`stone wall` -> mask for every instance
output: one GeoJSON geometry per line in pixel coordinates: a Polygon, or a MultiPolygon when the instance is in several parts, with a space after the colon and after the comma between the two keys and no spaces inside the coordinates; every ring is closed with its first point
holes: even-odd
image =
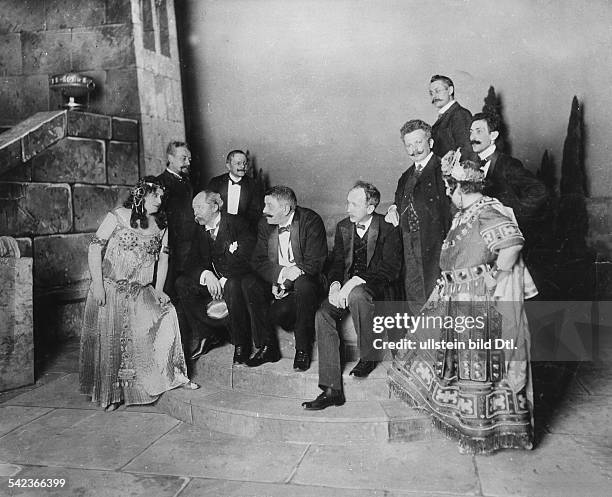
{"type": "Polygon", "coordinates": [[[0,233],[18,238],[22,251],[33,258],[33,276],[35,299],[35,322],[38,340],[43,342],[61,340],[78,334],[83,300],[88,286],[87,249],[90,238],[107,212],[124,201],[139,175],[139,133],[137,120],[71,111],[40,112],[0,136],[0,157],[7,159],[0,162],[0,233]]]}
{"type": "MultiPolygon", "coordinates": [[[[94,113],[137,119],[143,123],[139,149],[141,164],[140,174],[158,174],[165,164],[165,144],[172,139],[184,139],[185,135],[179,62],[173,0],[3,0],[0,15],[0,128],[14,125],[37,112],[57,109],[61,102],[61,95],[48,89],[48,79],[50,75],[67,72],[76,72],[92,77],[96,84],[96,89],[91,95],[88,110],[94,113]]],[[[123,153],[115,147],[114,152],[123,153]]]]}

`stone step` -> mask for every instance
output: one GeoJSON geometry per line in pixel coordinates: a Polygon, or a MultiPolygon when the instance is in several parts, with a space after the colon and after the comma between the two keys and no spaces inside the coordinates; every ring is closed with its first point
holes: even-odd
{"type": "MultiPolygon", "coordinates": [[[[277,363],[267,363],[255,368],[232,364],[233,347],[228,344],[198,359],[194,365],[193,380],[199,383],[210,383],[244,392],[306,400],[310,400],[320,393],[318,386],[318,359],[313,361],[309,370],[305,372],[292,370],[294,351],[281,348],[283,356],[277,363]]],[[[365,379],[358,379],[348,374],[357,362],[352,360],[344,365],[343,378],[344,389],[347,401],[361,401],[373,399],[384,400],[389,398],[386,380],[386,372],[390,363],[383,362],[365,379]]]]}
{"type": "Polygon", "coordinates": [[[425,416],[407,407],[403,402],[394,399],[347,402],[344,406],[328,408],[322,411],[307,411],[302,408],[300,400],[237,391],[212,384],[205,384],[199,390],[193,391],[178,389],[165,393],[156,404],[159,410],[176,418],[204,429],[261,440],[335,445],[357,442],[408,441],[431,439],[438,436],[425,416]]]}

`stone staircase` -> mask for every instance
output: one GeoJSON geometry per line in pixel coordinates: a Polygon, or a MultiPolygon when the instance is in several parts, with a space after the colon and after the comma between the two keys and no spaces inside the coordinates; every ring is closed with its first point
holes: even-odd
{"type": "Polygon", "coordinates": [[[316,354],[310,369],[305,372],[295,372],[292,368],[293,354],[293,336],[283,331],[278,331],[283,358],[278,363],[268,363],[256,368],[232,364],[233,346],[228,344],[211,352],[196,362],[194,378],[202,387],[195,391],[178,389],[165,393],[156,405],[159,410],[176,418],[204,429],[261,440],[331,445],[362,442],[407,441],[426,440],[440,437],[432,428],[428,418],[390,395],[386,382],[386,371],[390,362],[382,362],[367,379],[359,380],[348,375],[355,362],[355,348],[349,341],[344,353],[349,361],[345,366],[343,375],[346,400],[345,406],[328,408],[322,411],[306,411],[301,406],[302,401],[314,399],[320,392],[318,385],[318,365],[316,354]]]}

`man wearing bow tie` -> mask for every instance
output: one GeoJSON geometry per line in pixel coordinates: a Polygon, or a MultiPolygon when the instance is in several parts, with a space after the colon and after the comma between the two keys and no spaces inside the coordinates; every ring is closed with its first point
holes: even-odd
{"type": "Polygon", "coordinates": [[[245,153],[240,150],[232,150],[227,156],[226,163],[227,173],[215,177],[210,180],[208,189],[219,192],[223,201],[223,210],[231,214],[238,215],[246,219],[254,233],[256,232],[258,222],[261,217],[263,202],[263,193],[258,183],[248,174],[249,162],[245,153]]]}
{"type": "Polygon", "coordinates": [[[359,339],[360,360],[350,373],[356,377],[366,378],[377,365],[374,354],[372,328],[375,300],[384,300],[386,291],[399,278],[402,261],[399,228],[384,221],[384,216],[374,212],[380,201],[380,191],[370,183],[358,181],[349,192],[347,198],[347,212],[350,216],[337,223],[332,261],[328,277],[331,283],[328,298],[317,311],[315,322],[319,362],[319,387],[324,391],[315,400],[301,404],[308,410],[320,410],[333,405],[342,405],[345,401],[342,385],[342,371],[339,352],[340,342],[337,326],[349,310],[359,339]]]}
{"type": "Polygon", "coordinates": [[[325,227],[320,216],[312,210],[297,206],[296,194],[287,186],[275,186],[266,192],[264,199],[263,219],[259,221],[257,242],[253,254],[251,263],[257,274],[248,276],[243,284],[247,295],[251,321],[255,327],[254,334],[255,344],[259,349],[246,364],[255,367],[267,362],[276,362],[281,358],[275,328],[276,323],[287,329],[294,328],[296,352],[293,365],[294,369],[304,371],[310,367],[312,342],[314,337],[314,317],[320,301],[321,286],[321,272],[327,256],[327,244],[325,227]],[[270,304],[273,295],[274,303],[270,304]]]}
{"type": "Polygon", "coordinates": [[[191,159],[191,155],[187,143],[180,141],[171,141],[167,147],[167,169],[157,177],[165,188],[163,199],[167,215],[169,243],[170,252],[168,273],[164,290],[174,301],[176,298],[175,281],[181,271],[188,256],[195,227],[191,205],[193,194],[193,190],[189,176],[191,159]]]}
{"type": "Polygon", "coordinates": [[[207,306],[213,299],[217,300],[224,299],[228,309],[228,326],[234,347],[234,363],[244,363],[250,357],[251,347],[250,320],[242,288],[242,279],[252,271],[249,262],[255,242],[255,238],[244,219],[221,211],[223,203],[219,194],[210,190],[204,190],[196,195],[192,203],[195,220],[198,225],[195,232],[191,250],[182,275],[177,280],[176,285],[180,300],[180,305],[191,331],[192,346],[199,341],[199,336],[203,336],[204,340],[191,356],[193,361],[222,343],[222,338],[216,334],[207,315],[207,306]]]}
{"type": "Polygon", "coordinates": [[[429,92],[432,104],[438,109],[438,118],[432,127],[433,153],[439,157],[443,157],[449,151],[461,147],[464,158],[471,152],[469,133],[472,115],[470,111],[460,105],[455,99],[455,89],[453,81],[445,75],[433,75],[430,80],[429,92]]]}
{"type": "Polygon", "coordinates": [[[525,238],[526,242],[523,252],[526,259],[528,250],[538,236],[538,232],[548,203],[548,195],[545,185],[536,178],[519,160],[501,152],[497,148],[495,142],[499,135],[500,119],[496,114],[481,113],[474,115],[470,130],[470,142],[473,150],[480,157],[485,177],[485,183],[484,194],[496,198],[505,205],[512,208],[525,238]]]}
{"type": "Polygon", "coordinates": [[[440,160],[432,151],[431,126],[420,120],[412,120],[405,123],[399,131],[406,150],[413,163],[400,177],[395,194],[395,202],[389,207],[385,220],[400,228],[403,244],[404,265],[403,274],[405,300],[411,304],[412,311],[416,312],[429,296],[439,276],[439,259],[443,240],[450,225],[450,207],[442,177],[440,160]]]}

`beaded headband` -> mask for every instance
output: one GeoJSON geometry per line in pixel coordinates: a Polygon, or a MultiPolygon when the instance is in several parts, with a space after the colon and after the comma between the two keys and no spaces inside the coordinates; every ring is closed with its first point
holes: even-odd
{"type": "Polygon", "coordinates": [[[484,173],[482,170],[478,170],[468,166],[464,166],[465,162],[461,163],[461,153],[459,148],[455,151],[450,151],[441,159],[441,169],[444,176],[450,177],[459,182],[480,182],[484,181],[484,173]]]}
{"type": "Polygon", "coordinates": [[[151,188],[154,190],[159,188],[163,190],[163,187],[159,184],[148,182],[142,179],[139,179],[135,186],[131,189],[132,201],[133,205],[138,208],[143,202],[147,192],[147,187],[151,188]]]}

